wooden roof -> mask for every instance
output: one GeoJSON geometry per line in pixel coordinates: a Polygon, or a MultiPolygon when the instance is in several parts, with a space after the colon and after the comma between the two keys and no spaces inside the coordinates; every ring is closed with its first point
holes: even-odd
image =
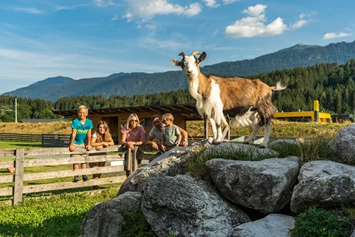
{"type": "MultiPolygon", "coordinates": [[[[203,118],[198,114],[195,103],[187,104],[163,105],[159,105],[139,106],[125,107],[111,108],[93,109],[89,109],[89,114],[93,115],[100,114],[100,115],[115,114],[147,113],[156,114],[173,113],[171,114],[177,113],[185,117],[186,120],[200,120],[203,118]]],[[[66,116],[72,116],[77,114],[77,109],[73,110],[53,110],[53,113],[56,114],[66,116]]]]}

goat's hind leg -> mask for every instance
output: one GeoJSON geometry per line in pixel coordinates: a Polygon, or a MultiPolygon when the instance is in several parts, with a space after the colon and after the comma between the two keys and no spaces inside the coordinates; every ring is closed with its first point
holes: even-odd
{"type": "Polygon", "coordinates": [[[271,122],[272,121],[268,120],[265,125],[265,134],[263,142],[261,145],[262,146],[260,147],[267,148],[268,143],[271,129],[272,125],[271,126],[271,122]]]}
{"type": "Polygon", "coordinates": [[[251,134],[244,142],[246,144],[251,144],[256,136],[261,127],[259,124],[255,124],[257,125],[254,125],[254,128],[251,134]]]}

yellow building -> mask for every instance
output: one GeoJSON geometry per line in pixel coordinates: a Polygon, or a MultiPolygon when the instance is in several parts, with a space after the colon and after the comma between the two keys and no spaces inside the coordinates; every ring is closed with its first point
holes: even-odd
{"type": "MultiPolygon", "coordinates": [[[[274,118],[277,119],[291,121],[303,122],[307,122],[316,121],[315,118],[315,112],[313,111],[305,111],[301,112],[278,112],[274,114],[274,118]]],[[[319,122],[324,123],[332,123],[332,119],[330,113],[318,112],[319,122]]]]}

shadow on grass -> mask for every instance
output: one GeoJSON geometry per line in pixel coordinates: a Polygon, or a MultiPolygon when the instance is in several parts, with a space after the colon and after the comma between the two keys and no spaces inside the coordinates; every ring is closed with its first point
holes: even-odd
{"type": "Polygon", "coordinates": [[[42,144],[25,143],[24,143],[10,143],[8,144],[14,147],[23,148],[35,148],[42,147],[42,144]]]}
{"type": "Polygon", "coordinates": [[[85,212],[81,213],[77,213],[71,215],[57,216],[44,220],[39,226],[35,226],[30,224],[21,224],[17,225],[11,224],[0,224],[0,236],[20,236],[47,237],[68,236],[66,237],[75,236],[80,236],[81,232],[80,229],[81,223],[87,213],[85,212]]]}

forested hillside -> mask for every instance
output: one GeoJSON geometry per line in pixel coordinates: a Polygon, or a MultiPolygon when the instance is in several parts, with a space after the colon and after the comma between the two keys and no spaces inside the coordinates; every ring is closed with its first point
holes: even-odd
{"type": "MultiPolygon", "coordinates": [[[[176,71],[171,71],[159,73],[116,73],[106,77],[88,78],[76,80],[65,77],[55,77],[46,79],[35,83],[27,87],[21,88],[11,92],[4,93],[4,95],[32,98],[39,98],[56,102],[59,98],[79,96],[95,96],[100,95],[106,98],[117,95],[122,96],[144,95],[188,88],[187,81],[184,77],[180,69],[171,65],[171,69],[176,71]]],[[[208,65],[202,64],[201,71],[207,74],[213,74],[225,76],[248,76],[262,73],[266,73],[278,70],[302,67],[325,63],[330,63],[345,64],[347,60],[355,58],[355,41],[350,43],[343,42],[324,46],[298,45],[278,51],[274,53],[261,56],[254,59],[229,62],[224,62],[212,65],[208,65]]],[[[176,55],[172,55],[171,58],[165,58],[168,64],[172,58],[179,58],[177,51],[176,55]]],[[[207,57],[211,57],[208,51],[206,51],[207,57]]]]}
{"type": "MultiPolygon", "coordinates": [[[[318,99],[322,110],[334,114],[353,114],[355,105],[355,58],[347,62],[343,65],[339,65],[335,63],[327,64],[321,64],[310,67],[279,70],[269,73],[264,73],[252,76],[254,78],[258,78],[270,85],[274,85],[279,81],[288,86],[286,90],[274,92],[273,101],[279,111],[296,111],[300,110],[307,111],[313,110],[313,100],[318,99]]],[[[190,95],[187,89],[184,90],[180,90],[142,95],[136,95],[131,97],[125,96],[110,96],[108,99],[100,95],[96,96],[82,96],[61,98],[54,103],[52,102],[38,99],[22,98],[18,98],[18,119],[25,118],[55,118],[51,110],[63,110],[76,109],[79,105],[84,104],[92,109],[105,108],[115,108],[123,106],[157,105],[162,104],[163,105],[192,103],[196,101],[190,95]]],[[[14,102],[14,97],[10,96],[0,96],[0,105],[13,108],[14,102]]],[[[14,113],[11,111],[4,111],[2,106],[0,121],[14,121],[14,113]]]]}

